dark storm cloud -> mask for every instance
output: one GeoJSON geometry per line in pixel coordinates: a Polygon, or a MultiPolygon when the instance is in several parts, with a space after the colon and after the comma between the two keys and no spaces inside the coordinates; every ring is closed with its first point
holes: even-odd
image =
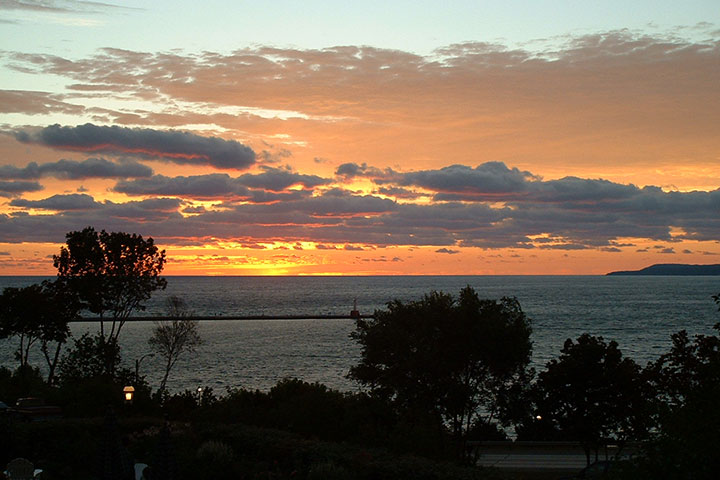
{"type": "Polygon", "coordinates": [[[136,162],[125,162],[117,163],[101,158],[89,158],[81,162],[63,159],[58,161],[39,165],[35,162],[31,162],[26,167],[22,168],[9,165],[0,166],[0,179],[36,179],[46,176],[54,177],[60,179],[116,178],[133,178],[150,177],[153,172],[151,168],[136,162]]]}
{"type": "Polygon", "coordinates": [[[4,181],[0,180],[0,197],[14,197],[27,192],[33,192],[42,190],[44,188],[39,183],[27,181],[4,181]]]}
{"type": "Polygon", "coordinates": [[[20,142],[38,144],[61,150],[96,152],[141,158],[162,160],[182,164],[209,165],[217,168],[242,170],[248,168],[255,163],[255,154],[252,149],[233,140],[226,140],[215,137],[205,137],[188,132],[174,131],[164,131],[149,129],[136,129],[114,126],[97,126],[90,123],[74,127],[54,125],[35,131],[18,131],[15,138],[20,142]]]}

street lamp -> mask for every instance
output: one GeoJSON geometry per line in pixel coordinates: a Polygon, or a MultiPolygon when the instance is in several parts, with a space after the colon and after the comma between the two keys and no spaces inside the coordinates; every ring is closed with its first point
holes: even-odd
{"type": "Polygon", "coordinates": [[[124,394],[124,398],[127,404],[128,403],[132,403],[134,395],[135,390],[133,386],[125,386],[123,390],[124,394]]]}
{"type": "Polygon", "coordinates": [[[135,384],[138,385],[139,383],[139,371],[140,363],[147,357],[153,357],[156,355],[153,353],[149,353],[142,356],[138,359],[136,359],[135,364],[135,384]]]}

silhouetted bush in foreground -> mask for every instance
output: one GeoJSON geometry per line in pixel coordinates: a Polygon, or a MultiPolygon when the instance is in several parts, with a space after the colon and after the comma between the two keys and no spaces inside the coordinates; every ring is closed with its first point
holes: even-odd
{"type": "MultiPolygon", "coordinates": [[[[341,478],[351,480],[415,479],[434,480],[473,480],[499,478],[497,472],[489,469],[480,469],[433,461],[418,457],[397,455],[381,449],[372,449],[344,443],[331,443],[305,438],[291,433],[251,426],[199,422],[194,424],[174,423],[170,425],[170,448],[181,479],[324,479],[341,478]]],[[[59,421],[14,424],[0,442],[0,463],[19,456],[28,458],[45,471],[45,480],[68,479],[83,480],[97,478],[98,466],[102,459],[101,445],[105,432],[102,418],[89,419],[64,419],[59,421]]],[[[118,425],[123,445],[133,462],[147,463],[153,468],[157,467],[162,423],[157,419],[121,417],[118,425]]]]}

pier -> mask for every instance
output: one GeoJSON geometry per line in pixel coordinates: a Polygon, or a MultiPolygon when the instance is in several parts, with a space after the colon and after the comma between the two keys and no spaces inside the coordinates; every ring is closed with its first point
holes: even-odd
{"type": "MultiPolygon", "coordinates": [[[[135,316],[129,317],[124,321],[131,322],[164,321],[179,319],[204,321],[208,320],[215,321],[236,320],[321,320],[340,319],[355,320],[361,318],[375,318],[370,314],[360,314],[354,311],[350,314],[344,315],[313,315],[309,314],[289,315],[197,315],[181,317],[159,316],[135,316]]],[[[78,322],[97,321],[101,317],[81,317],[73,322],[78,322]]],[[[108,321],[112,321],[111,317],[104,317],[103,320],[108,321]]]]}

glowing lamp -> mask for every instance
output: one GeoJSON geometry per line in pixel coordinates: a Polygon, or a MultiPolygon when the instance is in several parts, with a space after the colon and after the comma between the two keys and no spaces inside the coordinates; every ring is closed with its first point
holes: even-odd
{"type": "Polygon", "coordinates": [[[135,390],[133,386],[125,386],[123,390],[124,394],[125,401],[129,403],[132,402],[134,395],[135,390]]]}

